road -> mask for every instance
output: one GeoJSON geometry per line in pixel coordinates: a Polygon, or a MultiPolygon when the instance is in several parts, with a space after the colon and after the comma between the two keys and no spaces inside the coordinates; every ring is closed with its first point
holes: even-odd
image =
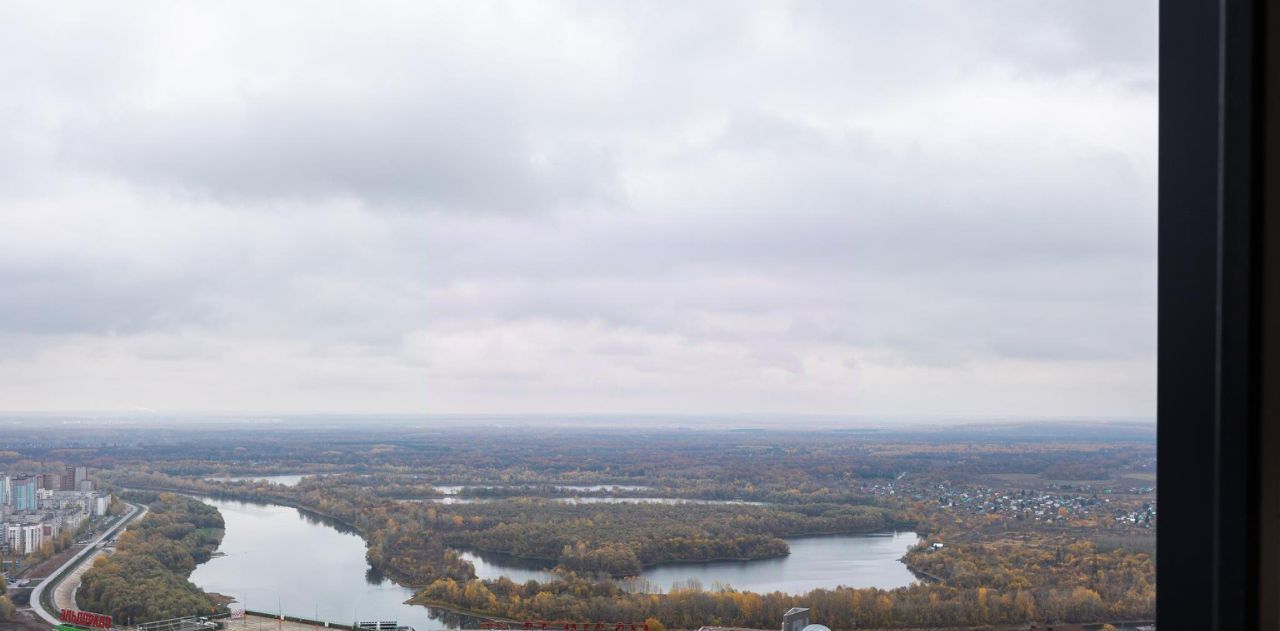
{"type": "Polygon", "coordinates": [[[55,627],[59,623],[56,613],[45,610],[42,600],[45,591],[50,588],[57,589],[57,584],[62,582],[65,577],[64,573],[68,570],[76,567],[87,558],[95,556],[100,543],[114,535],[124,531],[124,526],[136,519],[143,518],[148,510],[145,506],[129,503],[129,513],[114,526],[108,529],[85,546],[82,550],[53,572],[43,581],[33,589],[30,598],[32,608],[39,617],[55,627]]]}
{"type": "Polygon", "coordinates": [[[106,554],[104,550],[100,549],[88,556],[79,566],[72,570],[56,585],[51,598],[53,607],[58,610],[65,609],[77,609],[75,594],[81,583],[81,576],[92,567],[97,558],[106,554]]]}

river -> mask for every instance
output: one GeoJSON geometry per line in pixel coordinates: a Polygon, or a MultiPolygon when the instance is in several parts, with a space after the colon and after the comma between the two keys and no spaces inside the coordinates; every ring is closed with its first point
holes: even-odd
{"type": "Polygon", "coordinates": [[[358,620],[397,620],[420,631],[460,628],[458,617],[447,612],[403,604],[414,593],[375,572],[366,562],[364,540],[352,530],[332,520],[290,507],[204,498],[205,502],[218,508],[225,520],[226,532],[217,557],[197,567],[190,580],[203,589],[236,598],[238,605],[254,611],[275,612],[345,624],[358,620]]]}
{"type": "MultiPolygon", "coordinates": [[[[348,624],[354,620],[393,619],[422,631],[459,628],[461,621],[454,613],[403,604],[414,592],[379,575],[366,563],[364,542],[354,531],[326,518],[289,507],[224,500],[203,499],[220,510],[227,525],[219,556],[197,567],[190,580],[205,590],[230,596],[247,609],[287,614],[348,624]]],[[[914,532],[875,535],[797,538],[790,541],[792,554],[785,558],[754,561],[667,565],[646,570],[642,578],[665,590],[675,581],[695,579],[708,589],[717,582],[745,590],[800,592],[839,585],[892,588],[910,583],[914,578],[898,559],[916,539],[914,532]]],[[[545,565],[497,555],[466,553],[483,579],[506,575],[518,580],[544,576],[545,565]]],[[[476,627],[474,619],[464,626],[476,627]]]]}

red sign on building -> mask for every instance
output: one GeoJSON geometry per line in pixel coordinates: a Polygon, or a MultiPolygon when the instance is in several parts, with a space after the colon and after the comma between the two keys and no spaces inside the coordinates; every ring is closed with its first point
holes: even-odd
{"type": "Polygon", "coordinates": [[[110,629],[112,626],[112,619],[110,616],[89,612],[67,609],[60,610],[60,620],[68,623],[91,628],[110,629]]]}

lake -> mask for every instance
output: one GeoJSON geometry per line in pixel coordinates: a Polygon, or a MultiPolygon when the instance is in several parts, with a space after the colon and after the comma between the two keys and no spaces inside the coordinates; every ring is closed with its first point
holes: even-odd
{"type": "MultiPolygon", "coordinates": [[[[227,526],[219,556],[197,567],[190,580],[205,590],[228,595],[248,609],[308,617],[347,624],[356,619],[395,619],[420,631],[477,627],[477,622],[444,611],[403,604],[414,592],[377,574],[366,562],[364,542],[353,530],[321,516],[289,507],[205,498],[205,502],[220,509],[227,526]]],[[[717,581],[743,590],[797,592],[836,585],[894,587],[909,584],[914,578],[898,559],[916,539],[915,533],[888,533],[877,535],[801,538],[790,540],[792,554],[786,558],[754,561],[672,565],[649,569],[641,576],[666,590],[675,581],[695,579],[710,589],[717,581]]],[[[467,551],[482,579],[506,575],[521,581],[545,576],[546,564],[467,551]]]]}
{"type": "MultiPolygon", "coordinates": [[[[804,537],[787,539],[792,554],[783,558],[746,561],[671,564],[648,568],[641,573],[640,579],[668,592],[675,582],[687,583],[691,578],[706,588],[712,588],[718,584],[743,590],[767,593],[777,591],[795,594],[836,586],[894,588],[908,585],[917,579],[899,559],[919,538],[913,531],[874,534],[804,537]]],[[[517,582],[547,579],[552,564],[513,557],[509,555],[464,550],[462,556],[473,563],[480,578],[491,579],[506,576],[517,582]]]]}

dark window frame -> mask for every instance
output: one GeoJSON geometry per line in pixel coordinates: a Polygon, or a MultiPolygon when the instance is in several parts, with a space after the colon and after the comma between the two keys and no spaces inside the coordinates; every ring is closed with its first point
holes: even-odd
{"type": "Polygon", "coordinates": [[[1280,629],[1280,587],[1277,583],[1277,484],[1280,472],[1276,419],[1280,401],[1280,213],[1275,212],[1277,179],[1277,61],[1275,38],[1280,9],[1263,0],[1163,1],[1160,10],[1158,453],[1160,522],[1157,546],[1157,617],[1161,629],[1280,629]]]}

